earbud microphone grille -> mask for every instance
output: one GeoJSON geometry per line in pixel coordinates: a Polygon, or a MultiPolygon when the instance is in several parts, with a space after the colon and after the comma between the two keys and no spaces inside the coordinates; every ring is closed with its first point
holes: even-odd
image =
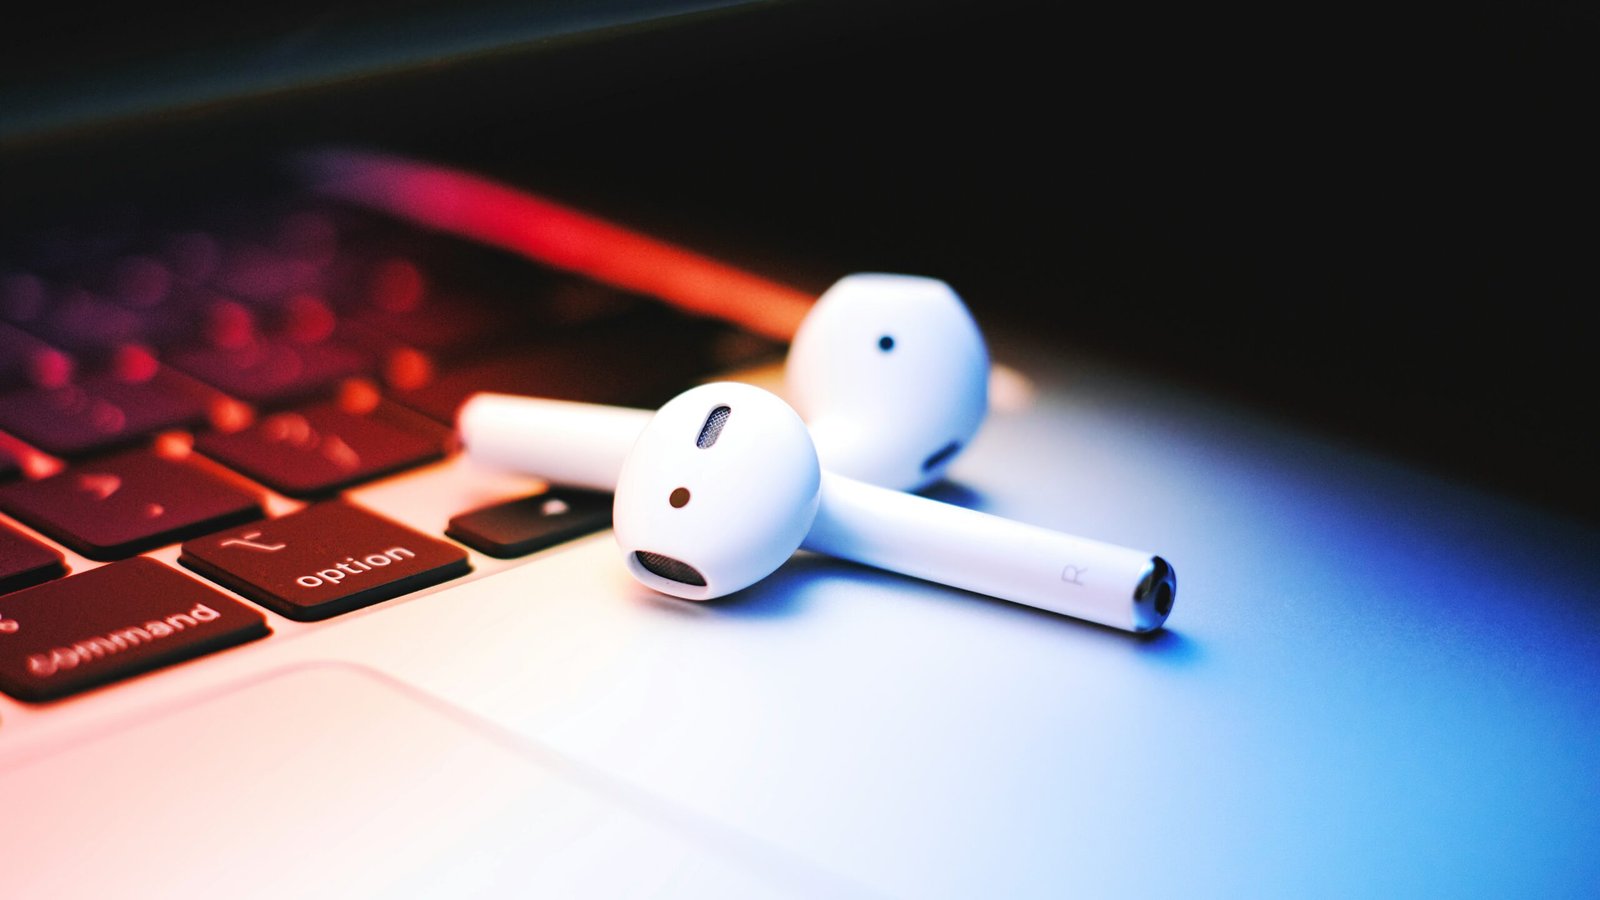
{"type": "MultiPolygon", "coordinates": [[[[703,576],[693,567],[677,559],[661,554],[644,551],[635,551],[634,555],[639,564],[648,571],[663,578],[683,584],[703,587],[707,584],[703,576]]],[[[720,409],[726,410],[726,406],[720,409]]]]}
{"type": "Polygon", "coordinates": [[[696,446],[701,449],[709,448],[715,443],[731,414],[731,408],[727,406],[719,406],[711,411],[697,437],[696,446]]]}

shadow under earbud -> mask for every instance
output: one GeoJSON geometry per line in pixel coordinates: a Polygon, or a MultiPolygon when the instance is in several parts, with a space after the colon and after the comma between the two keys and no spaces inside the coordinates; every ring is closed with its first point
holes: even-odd
{"type": "Polygon", "coordinates": [[[732,618],[789,618],[805,609],[806,595],[825,583],[834,583],[839,577],[857,581],[863,578],[902,578],[901,575],[869,569],[811,552],[798,552],[774,572],[748,588],[698,604],[732,618]]]}
{"type": "Polygon", "coordinates": [[[916,492],[919,495],[937,501],[969,509],[982,511],[988,504],[984,495],[963,484],[947,479],[942,479],[916,492]]]}
{"type": "Polygon", "coordinates": [[[799,614],[804,607],[805,595],[822,579],[832,577],[860,577],[860,567],[823,556],[802,552],[793,556],[768,577],[747,588],[722,597],[701,601],[700,605],[725,616],[750,619],[785,618],[799,614]]]}
{"type": "Polygon", "coordinates": [[[1156,660],[1165,665],[1177,667],[1190,667],[1199,662],[1203,655],[1199,643],[1181,632],[1163,628],[1156,631],[1132,636],[1133,641],[1143,655],[1156,660]]]}

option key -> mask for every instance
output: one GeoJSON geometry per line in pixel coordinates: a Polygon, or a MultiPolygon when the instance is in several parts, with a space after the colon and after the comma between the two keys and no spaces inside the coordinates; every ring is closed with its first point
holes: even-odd
{"type": "Polygon", "coordinates": [[[182,565],[288,618],[301,621],[322,620],[466,574],[470,569],[465,551],[339,500],[308,507],[278,519],[254,523],[185,542],[179,560],[182,565]]]}

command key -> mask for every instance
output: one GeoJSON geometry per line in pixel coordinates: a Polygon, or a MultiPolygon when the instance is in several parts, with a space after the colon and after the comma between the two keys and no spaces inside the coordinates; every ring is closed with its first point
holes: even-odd
{"type": "Polygon", "coordinates": [[[26,702],[50,700],[265,636],[270,632],[261,613],[158,561],[137,557],[0,597],[0,690],[26,702]]]}

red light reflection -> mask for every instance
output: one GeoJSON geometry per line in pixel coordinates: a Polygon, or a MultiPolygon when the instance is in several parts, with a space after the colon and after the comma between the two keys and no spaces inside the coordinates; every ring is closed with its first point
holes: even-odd
{"type": "Polygon", "coordinates": [[[810,294],[508,186],[456,170],[383,155],[348,151],[327,151],[307,156],[306,167],[321,193],[389,212],[431,227],[511,250],[549,265],[673,303],[689,311],[734,321],[753,331],[783,340],[790,340],[814,299],[810,294]]]}

